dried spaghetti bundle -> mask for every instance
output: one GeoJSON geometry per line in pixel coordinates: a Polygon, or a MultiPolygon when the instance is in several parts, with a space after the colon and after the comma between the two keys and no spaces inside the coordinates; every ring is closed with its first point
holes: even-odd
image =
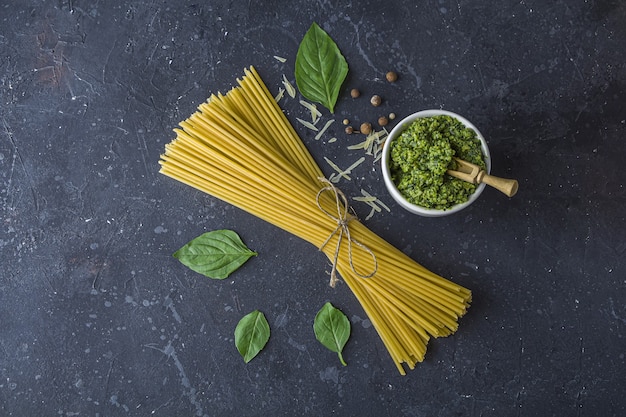
{"type": "Polygon", "coordinates": [[[168,145],[160,161],[162,173],[238,207],[309,242],[324,252],[333,265],[332,281],[337,271],[357,298],[379,334],[401,374],[406,374],[402,364],[406,363],[410,369],[423,360],[429,338],[451,335],[458,328],[457,320],[465,313],[471,299],[470,291],[427,270],[371,231],[350,214],[346,197],[324,178],[323,174],[255,70],[252,66],[236,87],[224,95],[214,95],[175,130],[177,137],[168,145]]]}

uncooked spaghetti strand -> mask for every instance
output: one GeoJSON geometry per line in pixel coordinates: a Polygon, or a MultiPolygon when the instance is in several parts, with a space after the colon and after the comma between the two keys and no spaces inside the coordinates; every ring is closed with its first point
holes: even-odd
{"type": "MultiPolygon", "coordinates": [[[[250,197],[257,198],[264,195],[281,194],[282,196],[295,192],[292,190],[299,190],[300,183],[292,184],[286,182],[284,177],[278,176],[281,173],[266,164],[260,164],[257,171],[250,172],[246,170],[246,159],[242,157],[238,160],[229,159],[218,153],[211,157],[216,158],[220,161],[215,163],[228,168],[223,168],[225,172],[237,171],[239,176],[244,177],[244,181],[254,178],[259,186],[270,185],[269,181],[266,177],[273,178],[274,184],[271,184],[271,188],[266,188],[262,192],[250,197]],[[265,174],[259,176],[260,172],[265,170],[265,174]]],[[[306,205],[301,199],[293,199],[294,202],[306,205]]],[[[280,205],[284,205],[284,202],[279,197],[275,198],[280,205]]]]}
{"type": "Polygon", "coordinates": [[[298,155],[292,150],[295,146],[294,141],[286,141],[280,131],[280,123],[277,123],[276,117],[265,107],[260,104],[255,89],[254,80],[244,76],[243,80],[239,79],[237,80],[241,87],[237,90],[242,93],[232,98],[236,101],[238,106],[245,108],[257,120],[259,124],[263,125],[263,130],[268,132],[264,138],[266,146],[279,150],[290,163],[298,169],[302,169],[303,164],[294,156],[298,155]]]}
{"type": "Polygon", "coordinates": [[[269,134],[266,129],[266,125],[254,115],[251,115],[243,100],[241,100],[242,93],[240,88],[235,88],[225,96],[220,96],[216,99],[198,106],[200,111],[192,116],[188,121],[198,123],[200,129],[211,131],[207,135],[206,139],[213,142],[217,135],[215,130],[224,130],[235,136],[246,143],[246,146],[262,154],[270,151],[272,155],[279,155],[285,160],[284,156],[278,148],[266,145],[265,141],[269,134]]]}
{"type": "MultiPolygon", "coordinates": [[[[368,304],[362,303],[379,336],[387,348],[400,372],[404,375],[405,373],[401,365],[402,362],[407,362],[412,370],[413,366],[409,358],[412,354],[422,358],[426,349],[426,343],[429,337],[425,333],[421,336],[413,331],[399,320],[396,315],[392,314],[382,300],[365,291],[369,300],[368,304]],[[383,320],[375,320],[380,316],[383,320]]],[[[353,292],[359,292],[354,288],[358,288],[360,281],[356,279],[347,278],[346,281],[353,292]]]]}
{"type": "Polygon", "coordinates": [[[395,317],[401,317],[403,321],[412,327],[416,331],[421,333],[424,338],[428,338],[427,333],[432,335],[437,334],[436,328],[432,323],[413,308],[406,304],[405,300],[401,299],[399,295],[390,294],[388,290],[378,285],[376,280],[370,280],[367,284],[369,292],[377,295],[376,299],[386,304],[395,317]]]}
{"type": "Polygon", "coordinates": [[[308,185],[312,190],[310,181],[297,169],[287,160],[273,149],[263,145],[258,139],[255,133],[243,122],[230,124],[224,122],[226,116],[221,109],[215,106],[206,106],[201,114],[195,114],[193,119],[181,123],[187,125],[194,123],[190,129],[198,131],[198,137],[203,137],[207,138],[224,136],[228,138],[226,141],[211,141],[211,145],[225,153],[232,149],[233,143],[237,143],[242,149],[237,148],[237,153],[258,154],[252,167],[256,167],[262,165],[275,165],[281,170],[294,177],[294,181],[299,181],[304,185],[308,185]]]}
{"type": "MultiPolygon", "coordinates": [[[[408,323],[410,322],[402,312],[398,315],[398,310],[394,305],[395,300],[382,293],[380,287],[372,286],[372,282],[376,281],[376,279],[364,279],[354,275],[350,270],[344,271],[342,267],[342,276],[347,285],[355,292],[355,288],[359,288],[364,292],[371,296],[371,304],[379,305],[383,304],[391,308],[386,309],[387,314],[386,315],[387,319],[385,323],[392,321],[396,321],[397,325],[401,327],[400,322],[408,323]]],[[[428,340],[429,336],[423,328],[418,330],[416,331],[421,332],[421,336],[424,340],[428,340]]],[[[405,329],[409,329],[408,325],[405,329]]],[[[411,326],[409,327],[413,328],[416,326],[411,326]]]]}
{"type": "MultiPolygon", "coordinates": [[[[218,178],[222,177],[227,179],[229,184],[233,184],[239,182],[244,187],[248,188],[250,183],[249,180],[245,181],[240,181],[239,177],[233,176],[229,170],[225,170],[221,171],[214,168],[215,162],[211,164],[206,164],[205,171],[209,171],[213,172],[212,176],[214,178],[218,178]]],[[[199,158],[202,152],[193,153],[193,150],[184,150],[179,147],[176,151],[180,158],[186,158],[190,161],[197,161],[201,163],[203,162],[199,158]]],[[[248,199],[251,201],[256,201],[255,197],[264,192],[270,192],[270,189],[264,189],[259,192],[259,188],[253,189],[247,193],[249,194],[248,199]]],[[[291,200],[281,199],[281,206],[283,209],[291,200]]],[[[277,207],[273,207],[267,210],[269,210],[279,214],[281,212],[276,210],[277,207]]],[[[322,219],[322,221],[328,221],[321,215],[316,218],[322,219]]],[[[302,212],[302,207],[299,207],[294,211],[298,212],[302,212]]],[[[207,177],[204,181],[210,181],[212,177],[207,177]]],[[[314,216],[299,216],[301,217],[314,218],[314,216]]],[[[240,189],[236,192],[241,193],[243,189],[240,189]]],[[[264,185],[263,181],[260,185],[264,185]]],[[[299,200],[294,200],[299,203],[299,200]]],[[[310,230],[316,230],[315,228],[310,230]]]]}
{"type": "Polygon", "coordinates": [[[262,107],[270,110],[275,117],[277,127],[284,133],[279,135],[278,138],[285,139],[282,143],[290,148],[300,161],[312,180],[323,176],[323,173],[302,141],[297,134],[295,130],[278,105],[262,80],[255,68],[252,65],[249,70],[245,70],[246,74],[250,74],[254,80],[254,89],[258,92],[258,96],[262,101],[262,107]]]}
{"type": "MultiPolygon", "coordinates": [[[[406,323],[398,320],[390,320],[391,331],[401,342],[403,344],[405,353],[402,357],[402,361],[408,364],[412,367],[414,364],[414,360],[411,360],[411,356],[415,358],[420,362],[424,359],[429,338],[428,336],[416,331],[408,327],[406,323]]],[[[391,311],[388,303],[380,302],[377,307],[388,317],[393,317],[394,315],[391,311]]]]}
{"type": "MultiPolygon", "coordinates": [[[[432,282],[420,269],[411,271],[407,269],[398,267],[394,262],[394,256],[383,250],[379,250],[378,253],[384,253],[389,261],[380,266],[382,276],[389,276],[391,280],[397,284],[404,291],[415,292],[419,292],[423,295],[428,294],[442,304],[455,311],[457,316],[461,316],[465,313],[468,302],[471,297],[471,293],[467,294],[458,289],[440,285],[442,282],[432,282]],[[410,278],[399,281],[395,276],[402,276],[405,275],[410,278]],[[385,271],[390,268],[391,272],[385,271]]],[[[354,259],[359,259],[365,255],[357,253],[354,259]]]]}
{"type": "Polygon", "coordinates": [[[227,131],[232,135],[237,136],[240,140],[245,141],[246,146],[262,154],[270,153],[272,155],[279,155],[285,160],[284,156],[277,147],[269,146],[265,143],[268,133],[265,126],[257,117],[250,118],[245,105],[245,100],[238,103],[237,99],[242,97],[240,89],[233,89],[232,94],[238,93],[233,96],[229,95],[216,98],[204,103],[199,106],[200,111],[195,113],[187,121],[192,123],[196,120],[203,128],[210,131],[207,137],[208,141],[212,137],[216,137],[220,132],[216,133],[216,129],[227,131]]]}
{"type": "MultiPolygon", "coordinates": [[[[234,184],[239,186],[226,197],[228,198],[223,198],[226,192],[222,189],[216,190],[214,186],[210,189],[210,193],[217,196],[276,225],[318,246],[329,232],[321,232],[325,230],[332,230],[332,222],[315,210],[311,211],[309,215],[302,216],[302,207],[290,210],[277,210],[277,207],[266,204],[266,200],[255,199],[254,197],[265,191],[250,186],[250,181],[241,181],[227,171],[207,175],[192,168],[188,168],[197,177],[201,177],[203,181],[210,181],[211,177],[221,177],[225,179],[226,189],[234,184]],[[305,220],[308,227],[295,229],[295,225],[305,220]],[[259,206],[263,206],[264,210],[254,210],[259,206]],[[266,214],[270,213],[274,216],[268,217],[266,214]],[[316,223],[312,223],[313,219],[318,219],[316,223]]],[[[292,202],[286,197],[281,200],[282,204],[279,208],[285,209],[292,202]]],[[[209,171],[216,171],[211,165],[204,168],[209,171]]],[[[180,158],[186,157],[181,150],[178,150],[180,158]]],[[[168,174],[168,164],[162,168],[168,174]]],[[[174,160],[168,160],[169,165],[175,164],[174,160]]],[[[190,158],[198,157],[196,155],[186,154],[190,158]]]]}
{"type": "Polygon", "coordinates": [[[377,292],[383,300],[387,301],[390,309],[406,318],[405,321],[412,327],[418,326],[424,329],[432,336],[440,337],[445,332],[445,328],[450,325],[449,321],[441,317],[435,310],[434,312],[432,306],[426,299],[416,300],[412,300],[404,294],[400,292],[394,293],[391,288],[381,286],[377,281],[373,281],[367,285],[371,285],[370,290],[377,292]]]}
{"type": "MultiPolygon", "coordinates": [[[[263,118],[262,123],[271,131],[267,139],[266,137],[266,145],[272,148],[279,149],[286,160],[290,161],[293,168],[297,169],[308,179],[307,183],[317,186],[317,182],[312,180],[307,166],[317,166],[310,155],[302,153],[301,149],[297,145],[301,141],[285,136],[289,133],[279,128],[285,124],[280,122],[280,117],[284,117],[283,113],[278,114],[268,111],[267,107],[263,105],[261,101],[264,97],[259,97],[255,91],[246,92],[241,97],[242,102],[241,105],[250,106],[256,117],[263,118]]],[[[248,78],[242,84],[242,86],[247,86],[248,78]]],[[[266,101],[269,98],[265,97],[266,101]]]]}
{"type": "Polygon", "coordinates": [[[374,297],[377,309],[384,312],[385,317],[387,317],[387,325],[391,327],[390,333],[400,340],[406,352],[416,354],[420,353],[422,358],[425,352],[430,336],[426,329],[421,328],[417,323],[407,320],[402,314],[398,314],[390,301],[382,298],[374,297]]]}
{"type": "MultiPolygon", "coordinates": [[[[446,306],[460,315],[464,314],[465,308],[465,300],[455,292],[450,292],[445,288],[429,282],[428,280],[416,279],[407,279],[397,284],[405,290],[416,288],[423,289],[427,294],[431,294],[441,304],[446,306]]],[[[392,253],[387,252],[382,248],[376,247],[377,257],[385,257],[391,261],[382,263],[379,266],[378,277],[384,277],[389,276],[392,281],[397,281],[397,276],[402,276],[402,270],[399,270],[393,262],[393,258],[389,258],[392,253]]],[[[360,251],[355,251],[351,254],[353,258],[357,263],[368,262],[367,255],[360,251]]],[[[417,276],[421,278],[421,274],[412,273],[411,276],[417,276]]],[[[374,234],[370,232],[370,236],[374,234]]],[[[370,238],[365,241],[370,241],[370,238]]]]}
{"type": "Polygon", "coordinates": [[[237,123],[227,123],[226,114],[217,106],[204,106],[202,113],[197,113],[189,119],[180,124],[187,133],[196,132],[196,136],[225,154],[232,153],[231,149],[236,143],[238,154],[255,155],[256,163],[252,167],[275,165],[292,174],[296,179],[301,175],[299,171],[294,169],[292,165],[273,149],[262,145],[255,133],[244,121],[237,120],[237,123]],[[216,137],[224,138],[222,140],[210,140],[216,137]]]}
{"type": "Polygon", "coordinates": [[[246,75],[245,81],[249,83],[251,96],[254,96],[259,111],[267,111],[275,121],[274,125],[277,131],[276,136],[283,146],[290,150],[295,157],[294,161],[298,161],[298,165],[309,169],[313,180],[323,174],[313,159],[308,150],[291,125],[262,80],[255,68],[252,66],[244,71],[246,75]]]}
{"type": "Polygon", "coordinates": [[[183,182],[199,190],[215,196],[230,204],[231,204],[287,231],[297,236],[305,236],[308,231],[317,226],[312,225],[306,217],[285,213],[281,220],[267,215],[273,211],[264,206],[260,210],[254,206],[263,204],[259,200],[251,206],[249,198],[242,198],[240,193],[232,193],[217,186],[211,187],[209,183],[203,180],[199,177],[186,171],[179,171],[177,167],[171,168],[176,163],[169,161],[167,165],[161,168],[161,172],[166,175],[183,182]]]}
{"type": "MultiPolygon", "coordinates": [[[[308,216],[303,216],[296,211],[286,211],[280,212],[270,205],[264,204],[263,200],[251,198],[250,196],[255,194],[255,189],[243,189],[250,186],[247,182],[240,183],[240,188],[233,191],[227,187],[212,184],[204,178],[202,173],[182,173],[176,170],[181,168],[171,168],[177,163],[170,159],[167,164],[162,167],[162,173],[180,180],[199,189],[217,197],[263,219],[305,240],[312,240],[313,238],[319,241],[323,238],[323,233],[319,232],[311,232],[324,229],[320,225],[312,222],[312,218],[308,216]],[[276,213],[282,213],[277,216],[276,213]]],[[[332,226],[328,225],[327,228],[332,226]]]]}
{"type": "MultiPolygon", "coordinates": [[[[366,228],[359,221],[350,221],[350,229],[362,233],[356,235],[355,240],[366,242],[376,248],[377,256],[383,255],[389,258],[390,262],[387,262],[381,265],[381,273],[384,268],[391,268],[392,272],[386,275],[393,276],[400,272],[394,261],[397,260],[398,250],[392,246],[382,245],[377,244],[379,240],[376,235],[366,228]],[[376,244],[370,244],[373,240],[376,244]]],[[[463,302],[466,298],[463,293],[459,293],[462,288],[455,284],[450,285],[451,283],[442,278],[431,283],[429,279],[416,281],[421,286],[428,291],[441,297],[447,302],[448,296],[453,296],[453,299],[463,302]]],[[[406,268],[407,275],[416,276],[422,276],[422,269],[419,269],[416,275],[415,270],[418,265],[415,261],[411,261],[414,267],[412,269],[406,268]]],[[[367,253],[356,250],[352,255],[355,259],[359,259],[359,263],[364,262],[363,258],[369,258],[367,253]]],[[[412,283],[409,279],[406,283],[412,283]]],[[[400,253],[402,257],[406,256],[400,253]]]]}
{"type": "MultiPolygon", "coordinates": [[[[428,292],[424,293],[415,292],[411,297],[415,297],[415,301],[411,302],[408,296],[400,285],[406,281],[419,281],[407,278],[401,281],[403,282],[385,280],[386,276],[395,272],[393,270],[389,271],[381,270],[377,272],[376,279],[364,280],[362,284],[368,288],[376,287],[376,291],[386,298],[392,300],[397,299],[401,301],[407,307],[418,301],[418,309],[425,311],[422,320],[426,320],[436,326],[436,330],[431,329],[432,334],[438,336],[445,332],[442,328],[455,328],[456,321],[457,317],[454,311],[459,309],[456,305],[448,306],[445,299],[441,301],[438,296],[429,297],[428,292]]],[[[348,267],[345,262],[338,267],[341,275],[345,277],[348,267]]],[[[381,266],[388,265],[385,258],[379,252],[380,261],[381,266]]],[[[392,304],[399,304],[396,300],[392,304]]]]}
{"type": "Polygon", "coordinates": [[[222,104],[228,108],[236,108],[245,122],[250,123],[252,130],[256,135],[256,138],[263,147],[274,152],[278,153],[294,168],[299,168],[297,164],[294,164],[292,157],[285,147],[279,146],[273,127],[274,127],[273,121],[255,107],[248,92],[241,87],[232,89],[232,94],[225,96],[222,104]]]}
{"type": "Polygon", "coordinates": [[[244,121],[251,126],[253,130],[258,134],[258,137],[263,139],[265,146],[278,152],[285,156],[284,150],[276,146],[276,142],[273,138],[271,123],[259,117],[260,115],[256,113],[245,92],[242,88],[233,88],[230,94],[226,95],[220,100],[220,104],[226,107],[224,109],[234,109],[241,115],[240,119],[244,121]]]}
{"type": "MultiPolygon", "coordinates": [[[[264,191],[265,195],[277,190],[282,190],[283,197],[288,194],[295,195],[295,193],[306,195],[307,190],[300,188],[303,184],[299,182],[295,182],[289,183],[290,176],[286,174],[281,177],[277,176],[280,172],[269,164],[259,164],[256,171],[252,171],[248,170],[249,164],[254,163],[250,157],[243,157],[237,160],[225,158],[222,153],[216,151],[212,151],[194,138],[190,136],[188,131],[179,132],[179,136],[185,136],[186,140],[178,144],[180,149],[189,149],[190,157],[198,158],[203,155],[214,160],[219,158],[224,171],[229,173],[234,170],[250,179],[255,178],[258,184],[269,186],[264,191]],[[274,183],[270,183],[266,178],[273,178],[274,183]],[[259,175],[260,172],[264,172],[265,178],[259,175]]],[[[293,198],[294,201],[301,204],[300,212],[306,208],[306,201],[301,198],[293,198]]],[[[275,202],[281,207],[284,203],[281,198],[275,202]]],[[[256,194],[257,197],[264,194],[256,194]]],[[[213,165],[218,162],[212,162],[213,165]]]]}
{"type": "Polygon", "coordinates": [[[444,288],[434,285],[428,281],[423,279],[420,274],[404,275],[405,271],[390,267],[390,262],[385,262],[380,267],[381,277],[388,277],[384,285],[389,286],[393,285],[401,293],[413,294],[423,299],[427,299],[430,303],[435,304],[441,309],[449,312],[456,317],[462,316],[466,310],[466,299],[453,292],[448,291],[444,288]],[[404,280],[399,278],[405,276],[404,280]]]}
{"type": "MultiPolygon", "coordinates": [[[[395,264],[404,268],[408,271],[413,271],[418,268],[424,274],[424,278],[443,287],[446,287],[463,293],[472,294],[469,290],[434,273],[412,259],[401,251],[379,236],[375,235],[371,238],[376,241],[376,246],[388,250],[390,254],[393,254],[394,262],[395,264]]],[[[363,232],[367,233],[365,226],[357,223],[353,226],[354,230],[353,235],[358,236],[363,232]]]]}
{"type": "Polygon", "coordinates": [[[396,336],[391,333],[387,324],[387,320],[383,314],[382,310],[378,310],[370,295],[362,288],[358,285],[358,281],[352,280],[345,280],[349,287],[363,308],[382,341],[395,364],[402,375],[406,374],[400,363],[402,357],[406,355],[401,343],[396,336]]]}
{"type": "MultiPolygon", "coordinates": [[[[244,185],[252,183],[257,184],[257,189],[267,183],[263,178],[248,172],[242,172],[241,161],[236,161],[230,160],[219,154],[203,155],[202,149],[197,149],[193,141],[189,141],[185,144],[180,146],[178,151],[181,155],[185,155],[188,160],[202,162],[201,158],[212,158],[209,165],[213,167],[217,166],[222,172],[216,171],[213,178],[218,178],[221,176],[231,178],[230,183],[234,185],[234,181],[240,181],[244,185]]],[[[263,189],[255,195],[250,195],[253,199],[270,191],[269,189],[263,189]]],[[[267,168],[262,166],[257,173],[267,168]]],[[[275,189],[276,193],[280,192],[275,189]]]]}
{"type": "Polygon", "coordinates": [[[429,304],[432,304],[451,318],[455,320],[465,314],[467,307],[467,300],[458,296],[457,294],[448,292],[436,292],[431,287],[424,284],[429,282],[421,279],[406,279],[397,284],[398,290],[404,293],[411,294],[424,300],[428,300],[429,304]]]}
{"type": "MultiPolygon", "coordinates": [[[[242,181],[239,188],[226,200],[237,206],[255,214],[259,217],[265,217],[264,219],[281,227],[306,240],[312,241],[312,243],[321,242],[324,238],[324,234],[319,232],[311,233],[311,231],[324,230],[324,228],[331,230],[332,224],[326,218],[316,211],[312,211],[310,215],[302,217],[300,208],[294,209],[295,215],[289,217],[289,221],[281,223],[279,220],[286,216],[288,212],[278,210],[274,207],[265,207],[266,213],[279,213],[272,218],[268,218],[264,214],[253,209],[249,202],[260,201],[253,198],[259,194],[259,190],[255,188],[248,190],[250,182],[246,181],[242,181]],[[297,220],[306,219],[309,221],[315,218],[320,219],[320,223],[314,225],[308,222],[309,228],[296,230],[291,224],[298,224],[297,220]],[[247,198],[239,199],[242,193],[247,198]],[[315,236],[314,240],[311,236],[315,236]]],[[[213,178],[222,176],[226,179],[228,184],[238,183],[238,178],[232,175],[227,171],[216,174],[212,174],[213,178]]],[[[209,193],[220,196],[224,194],[224,191],[217,191],[213,188],[209,193]]],[[[285,199],[281,199],[283,205],[287,204],[291,200],[285,199]]],[[[190,152],[186,157],[191,158],[198,158],[190,152]]],[[[180,148],[178,151],[181,157],[185,157],[180,148]]],[[[195,175],[200,177],[204,174],[196,172],[195,175]]],[[[212,170],[212,166],[208,165],[205,169],[212,170]]],[[[204,181],[209,181],[211,176],[204,179],[204,181]]],[[[258,206],[257,202],[254,206],[258,206]]],[[[278,208],[286,208],[282,206],[278,208]]]]}
{"type": "MultiPolygon", "coordinates": [[[[238,188],[231,192],[230,200],[238,206],[251,212],[256,212],[255,214],[288,231],[317,246],[322,242],[332,229],[333,225],[326,217],[320,216],[318,212],[314,211],[306,212],[306,207],[301,207],[301,201],[296,199],[290,199],[290,195],[275,196],[280,205],[278,206],[272,204],[272,200],[259,199],[258,196],[266,194],[268,190],[248,186],[253,182],[249,180],[239,183],[238,188]],[[301,222],[307,226],[306,228],[296,228],[301,222]],[[252,209],[258,207],[263,207],[263,211],[252,209]],[[288,220],[284,218],[288,216],[288,220]]],[[[230,182],[226,183],[226,189],[233,189],[231,184],[235,184],[236,179],[232,178],[230,182]]],[[[229,178],[228,174],[224,173],[224,178],[229,178]]]]}
{"type": "MultiPolygon", "coordinates": [[[[389,252],[393,252],[396,257],[397,263],[400,265],[406,266],[408,270],[412,270],[415,266],[434,276],[434,280],[441,281],[445,285],[456,287],[460,286],[442,277],[435,274],[418,263],[403,252],[378,235],[372,237],[376,240],[377,246],[385,247],[389,252]]],[[[362,224],[360,225],[355,225],[355,235],[358,235],[362,230],[367,228],[362,224]]]]}

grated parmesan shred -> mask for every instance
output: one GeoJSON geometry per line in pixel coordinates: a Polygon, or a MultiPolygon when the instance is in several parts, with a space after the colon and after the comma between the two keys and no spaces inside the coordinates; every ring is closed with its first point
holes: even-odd
{"type": "Polygon", "coordinates": [[[371,209],[368,215],[364,220],[368,220],[372,218],[374,214],[379,213],[384,209],[388,212],[390,212],[390,208],[379,199],[366,191],[361,189],[362,196],[352,198],[354,201],[363,202],[367,204],[371,209]]]}
{"type": "Polygon", "coordinates": [[[390,212],[390,208],[379,199],[366,191],[362,189],[361,190],[362,195],[366,198],[374,198],[376,203],[382,207],[387,211],[390,212]]]}
{"type": "Polygon", "coordinates": [[[319,129],[313,124],[300,118],[296,118],[296,120],[309,129],[317,132],[319,129]]]}
{"type": "Polygon", "coordinates": [[[328,128],[334,121],[334,119],[329,119],[323,127],[315,137],[316,140],[319,140],[328,128]]]}
{"type": "Polygon", "coordinates": [[[283,73],[283,78],[282,82],[288,94],[291,98],[295,98],[296,94],[296,90],[295,89],[288,79],[287,79],[285,75],[283,73]]]}
{"type": "Polygon", "coordinates": [[[320,111],[318,110],[316,105],[305,101],[304,100],[300,100],[300,104],[311,112],[311,119],[313,124],[317,124],[317,123],[320,119],[322,115],[320,111]]]}
{"type": "Polygon", "coordinates": [[[360,197],[356,196],[358,197],[353,197],[353,200],[361,202],[369,203],[374,202],[378,199],[377,198],[372,196],[373,197],[360,197]]]}
{"type": "Polygon", "coordinates": [[[275,97],[275,101],[278,102],[284,97],[285,89],[283,88],[279,88],[279,90],[276,96],[275,97]]]}
{"type": "Polygon", "coordinates": [[[329,180],[334,183],[338,183],[342,177],[349,181],[352,178],[348,175],[358,166],[365,161],[365,157],[362,157],[359,159],[349,167],[347,169],[343,170],[329,159],[327,157],[323,157],[326,161],[331,167],[337,171],[337,173],[330,176],[329,180]]]}
{"type": "Polygon", "coordinates": [[[358,150],[363,149],[366,155],[374,157],[374,162],[378,161],[382,156],[382,145],[385,141],[388,135],[388,131],[384,128],[379,131],[373,132],[366,137],[364,141],[353,145],[348,146],[347,149],[352,150],[358,150]]]}

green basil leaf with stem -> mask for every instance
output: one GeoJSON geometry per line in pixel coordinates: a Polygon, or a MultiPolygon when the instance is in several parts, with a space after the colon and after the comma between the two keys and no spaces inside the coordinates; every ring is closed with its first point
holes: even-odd
{"type": "Polygon", "coordinates": [[[295,62],[295,75],[296,83],[301,94],[307,99],[321,104],[333,113],[340,89],[348,73],[348,65],[336,44],[328,34],[314,22],[300,43],[295,62]]]}
{"type": "Polygon", "coordinates": [[[263,313],[256,309],[242,318],[237,325],[234,333],[235,337],[235,345],[246,363],[253,359],[264,347],[269,339],[270,335],[270,327],[263,313]]]}
{"type": "Polygon", "coordinates": [[[317,340],[330,350],[337,353],[342,364],[347,366],[342,355],[343,349],[350,335],[351,327],[350,322],[346,316],[338,309],[333,306],[329,301],[319,311],[315,317],[314,326],[314,330],[317,340]]]}
{"type": "Polygon", "coordinates": [[[230,274],[236,270],[251,257],[257,255],[257,253],[247,248],[237,233],[231,230],[217,230],[205,233],[192,240],[173,254],[180,262],[194,271],[210,278],[219,279],[227,278],[230,274]]]}

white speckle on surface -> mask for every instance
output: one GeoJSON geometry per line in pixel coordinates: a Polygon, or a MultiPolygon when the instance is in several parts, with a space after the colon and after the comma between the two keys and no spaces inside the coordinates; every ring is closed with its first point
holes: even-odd
{"type": "Polygon", "coordinates": [[[277,328],[281,328],[286,326],[289,320],[287,315],[286,313],[282,313],[278,315],[275,321],[275,325],[277,328]]]}
{"type": "Polygon", "coordinates": [[[339,373],[337,367],[333,366],[329,367],[319,372],[321,373],[319,373],[321,381],[331,381],[335,383],[336,384],[338,384],[339,380],[339,373]]]}

